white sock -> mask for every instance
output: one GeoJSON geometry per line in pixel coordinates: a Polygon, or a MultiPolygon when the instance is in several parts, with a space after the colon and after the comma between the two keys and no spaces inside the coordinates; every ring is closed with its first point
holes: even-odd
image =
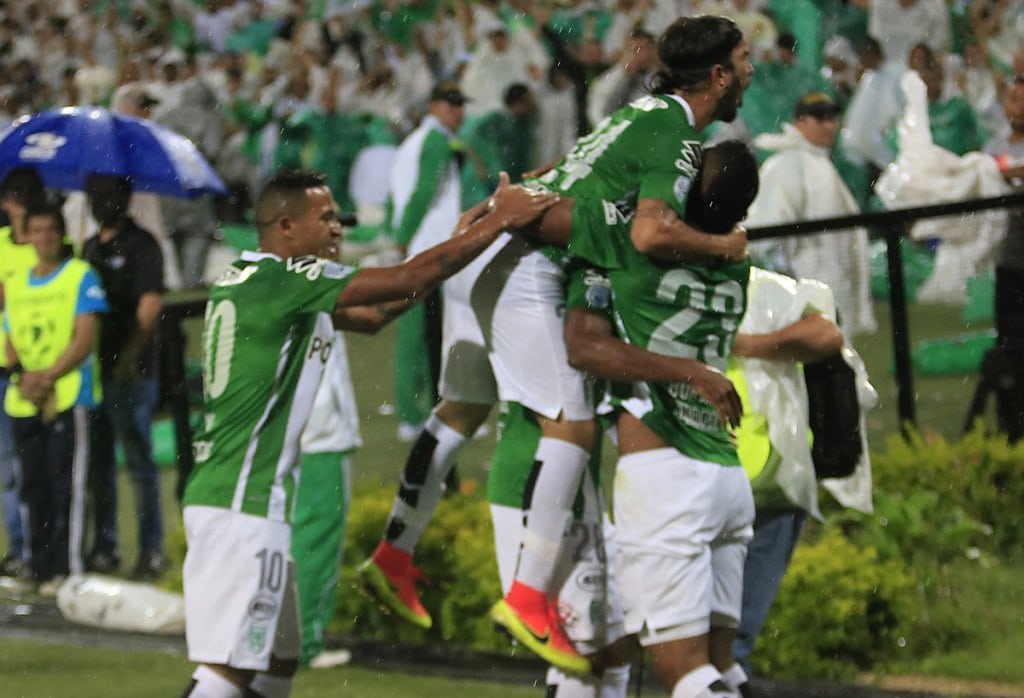
{"type": "Polygon", "coordinates": [[[607,668],[601,677],[581,677],[568,675],[552,667],[548,670],[546,684],[550,687],[556,687],[552,698],[626,698],[630,675],[630,665],[607,668]]]}
{"type": "Polygon", "coordinates": [[[599,698],[626,698],[630,680],[631,670],[631,664],[627,664],[620,666],[608,667],[604,670],[599,698]]]}
{"type": "Polygon", "coordinates": [[[249,688],[261,698],[289,698],[294,678],[263,673],[257,673],[249,684],[249,688]]]}
{"type": "Polygon", "coordinates": [[[445,489],[445,481],[459,452],[468,439],[460,433],[447,425],[432,412],[425,425],[423,431],[414,443],[403,470],[399,494],[395,497],[384,538],[396,548],[409,552],[414,550],[429,523],[445,489]]]}
{"type": "Polygon", "coordinates": [[[740,686],[744,684],[748,681],[748,677],[741,665],[735,662],[729,669],[722,673],[722,681],[732,690],[738,690],[740,686]]]}
{"type": "Polygon", "coordinates": [[[530,501],[523,504],[527,511],[522,543],[516,575],[516,580],[542,592],[551,593],[550,586],[566,529],[570,520],[581,481],[590,457],[587,451],[567,441],[544,437],[540,440],[535,458],[540,465],[530,501]]]}
{"type": "Polygon", "coordinates": [[[208,666],[199,665],[192,675],[193,683],[190,690],[185,695],[189,698],[243,698],[243,687],[237,685],[208,666]]]}
{"type": "Polygon", "coordinates": [[[722,694],[713,692],[710,688],[716,681],[721,682],[722,678],[721,673],[712,665],[706,664],[698,667],[687,674],[677,681],[671,692],[671,698],[717,698],[722,694]]]}

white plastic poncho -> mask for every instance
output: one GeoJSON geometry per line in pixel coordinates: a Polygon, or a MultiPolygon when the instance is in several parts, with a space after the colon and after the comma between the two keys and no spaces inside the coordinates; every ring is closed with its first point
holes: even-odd
{"type": "MultiPolygon", "coordinates": [[[[763,414],[767,420],[769,439],[781,458],[775,481],[789,500],[817,518],[821,518],[817,493],[817,484],[808,437],[808,399],[803,374],[796,362],[733,358],[746,383],[751,410],[763,414]]],[[[835,304],[832,291],[823,283],[812,280],[799,280],[755,267],[751,269],[747,310],[738,331],[747,334],[762,334],[779,330],[803,317],[809,308],[835,320],[835,304]]],[[[847,344],[842,351],[843,358],[856,374],[858,397],[862,408],[861,429],[862,456],[853,474],[847,478],[822,480],[821,484],[844,506],[868,513],[872,511],[872,478],[863,412],[877,404],[877,393],[869,381],[864,363],[858,354],[847,344]]]]}
{"type": "MultiPolygon", "coordinates": [[[[917,72],[907,71],[900,80],[907,105],[898,126],[900,148],[897,158],[884,171],[876,183],[875,192],[887,208],[894,209],[997,196],[1010,190],[991,155],[975,152],[959,156],[934,144],[930,131],[926,87],[917,72]]],[[[1005,233],[1007,216],[1003,210],[975,213],[968,218],[961,215],[921,220],[914,224],[911,234],[914,239],[940,238],[933,273],[918,292],[917,299],[921,301],[963,303],[966,299],[966,279],[990,268],[999,242],[1005,233]]]]}
{"type": "MultiPolygon", "coordinates": [[[[760,167],[760,189],[748,212],[746,224],[751,227],[859,214],[859,207],[831,160],[829,150],[811,143],[791,124],[785,123],[781,133],[759,135],[754,142],[756,147],[775,152],[760,167]]],[[[867,234],[863,228],[852,228],[766,241],[768,246],[777,247],[781,255],[781,267],[799,278],[815,278],[829,285],[838,301],[841,326],[847,337],[874,331],[876,327],[869,287],[870,278],[867,234]]],[[[751,249],[756,249],[766,243],[756,243],[751,249]]]]}

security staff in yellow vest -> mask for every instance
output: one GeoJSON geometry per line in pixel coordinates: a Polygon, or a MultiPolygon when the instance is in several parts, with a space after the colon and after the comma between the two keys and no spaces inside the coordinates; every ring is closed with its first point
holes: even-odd
{"type": "MultiPolygon", "coordinates": [[[[0,313],[3,308],[3,286],[12,275],[32,268],[37,262],[35,250],[27,241],[24,230],[24,213],[29,206],[35,206],[45,201],[45,186],[35,168],[19,167],[11,171],[0,186],[0,207],[10,223],[0,228],[0,313]]],[[[0,501],[8,543],[7,551],[0,560],[0,576],[18,577],[26,570],[25,566],[29,556],[25,534],[27,523],[23,521],[20,494],[21,469],[15,451],[11,420],[0,407],[0,483],[2,490],[0,501]]],[[[6,352],[6,337],[0,321],[0,406],[9,382],[6,352]]]]}
{"type": "Polygon", "coordinates": [[[27,237],[39,260],[32,269],[14,276],[5,285],[4,325],[8,334],[6,352],[13,378],[4,401],[5,412],[13,418],[15,443],[23,470],[22,499],[28,510],[32,576],[40,585],[41,594],[53,589],[66,574],[82,571],[82,541],[85,519],[85,489],[88,459],[89,421],[101,398],[96,372],[96,343],[100,315],[108,310],[105,294],[93,269],[86,263],[73,257],[71,247],[65,243],[64,219],[59,209],[44,205],[25,212],[27,237]]]}

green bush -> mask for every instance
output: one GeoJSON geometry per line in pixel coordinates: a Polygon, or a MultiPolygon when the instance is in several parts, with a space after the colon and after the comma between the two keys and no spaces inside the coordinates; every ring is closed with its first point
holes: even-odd
{"type": "Polygon", "coordinates": [[[875,548],[883,560],[901,560],[917,569],[944,565],[958,559],[980,559],[991,543],[992,528],[969,515],[960,505],[932,490],[923,489],[894,495],[878,489],[874,494],[874,512],[869,515],[847,509],[829,516],[830,523],[840,526],[847,537],[859,545],[875,548]]]}
{"type": "Polygon", "coordinates": [[[814,678],[843,678],[891,658],[905,647],[907,633],[920,608],[914,589],[914,581],[899,562],[881,560],[875,548],[855,546],[834,526],[825,526],[815,540],[802,542],[797,548],[752,657],[757,671],[766,675],[814,678]]]}
{"type": "Polygon", "coordinates": [[[344,563],[340,582],[339,601],[331,631],[369,639],[422,643],[443,640],[480,650],[507,650],[510,646],[507,639],[495,631],[487,616],[490,606],[502,596],[493,548],[493,534],[487,502],[475,496],[458,496],[445,498],[417,548],[413,563],[421,567],[424,577],[421,587],[423,603],[434,618],[434,627],[428,631],[420,630],[401,620],[383,613],[377,604],[355,590],[355,567],[369,556],[379,540],[391,506],[393,493],[389,490],[355,497],[350,511],[344,563]]]}
{"type": "Polygon", "coordinates": [[[942,505],[961,508],[967,516],[991,528],[991,547],[1002,555],[1019,556],[1024,553],[1024,518],[1017,515],[1024,507],[1024,441],[1011,446],[1003,435],[989,435],[979,426],[958,441],[951,443],[940,436],[910,431],[906,439],[896,436],[889,437],[884,451],[872,455],[876,491],[908,495],[924,491],[934,492],[942,505]]]}

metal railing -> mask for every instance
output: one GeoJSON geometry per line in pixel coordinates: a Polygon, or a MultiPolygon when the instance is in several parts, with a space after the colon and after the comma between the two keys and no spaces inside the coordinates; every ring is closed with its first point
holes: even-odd
{"type": "MultiPolygon", "coordinates": [[[[1024,193],[1016,193],[1003,196],[942,204],[752,228],[748,232],[750,241],[792,236],[801,236],[862,226],[885,241],[887,249],[887,271],[889,286],[889,299],[899,420],[901,425],[917,423],[910,345],[908,306],[900,248],[910,225],[918,220],[956,215],[964,215],[987,210],[1024,206],[1024,193]]],[[[178,493],[180,497],[184,482],[193,465],[185,359],[186,339],[180,323],[187,318],[198,317],[204,313],[206,298],[167,301],[161,320],[160,339],[165,383],[164,396],[175,427],[176,458],[179,474],[178,493]]]]}

